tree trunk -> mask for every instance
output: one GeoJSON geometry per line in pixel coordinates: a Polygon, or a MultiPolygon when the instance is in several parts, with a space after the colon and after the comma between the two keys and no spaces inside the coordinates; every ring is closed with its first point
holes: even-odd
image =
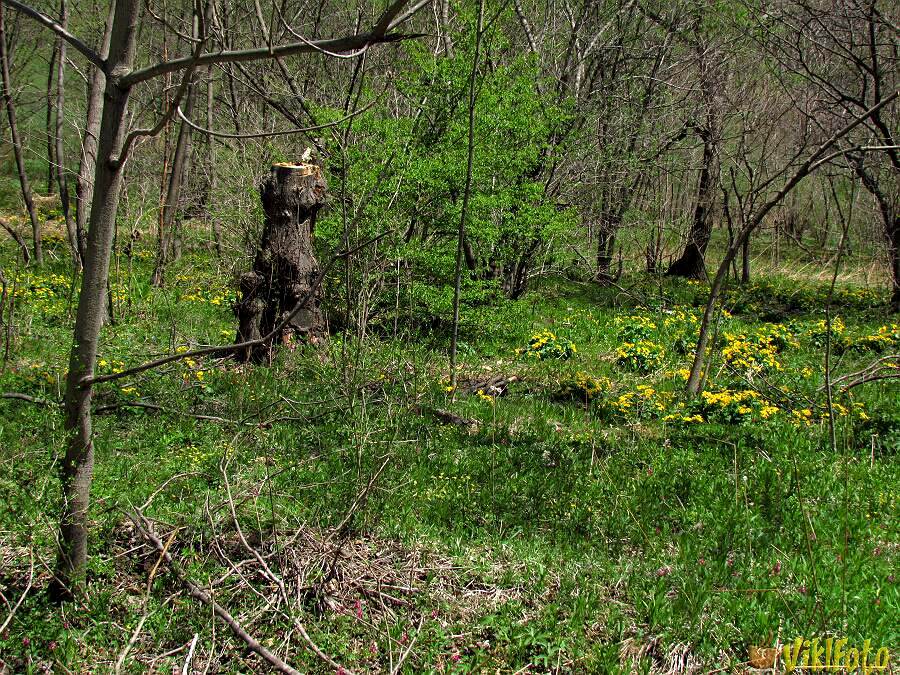
{"type": "MultiPolygon", "coordinates": [[[[182,121],[179,126],[175,149],[160,220],[160,228],[156,264],[152,278],[152,284],[157,287],[163,287],[165,270],[169,263],[179,258],[181,248],[175,228],[181,193],[190,153],[190,127],[182,121]]],[[[185,115],[190,118],[193,111],[193,84],[189,84],[186,94],[185,115]]]]}
{"type": "Polygon", "coordinates": [[[87,557],[88,509],[94,459],[91,418],[92,386],[83,381],[93,376],[100,334],[106,307],[106,286],[109,269],[110,255],[123,176],[123,167],[112,159],[120,150],[126,125],[125,117],[130,89],[119,85],[119,79],[132,69],[140,10],[140,0],[117,0],[110,44],[108,71],[111,75],[106,81],[98,144],[93,193],[84,266],[65,393],[65,429],[67,433],[67,448],[60,470],[63,501],[61,517],[60,547],[56,573],[57,593],[65,597],[84,581],[87,557]]]}
{"type": "MultiPolygon", "coordinates": [[[[216,217],[211,208],[216,192],[217,183],[216,158],[216,139],[211,136],[207,136],[208,148],[208,180],[206,202],[206,215],[209,220],[217,257],[221,258],[223,254],[222,245],[222,235],[216,217]]],[[[214,85],[212,77],[212,67],[210,67],[208,76],[206,110],[207,128],[212,128],[214,121],[214,85]]]]}
{"type": "Polygon", "coordinates": [[[47,150],[47,196],[52,195],[55,191],[55,175],[54,167],[56,163],[53,124],[53,111],[54,107],[53,98],[53,92],[54,74],[56,69],[57,47],[55,44],[54,46],[49,64],[47,78],[46,109],[45,126],[46,130],[47,150]]]}
{"type": "Polygon", "coordinates": [[[750,236],[748,235],[744,240],[742,246],[742,263],[741,284],[747,284],[750,280],[750,236]]]}
{"type": "MultiPolygon", "coordinates": [[[[106,77],[101,69],[91,66],[90,77],[87,94],[87,106],[85,130],[83,135],[80,161],[76,187],[76,229],[80,254],[83,261],[85,257],[85,244],[87,224],[94,191],[94,177],[104,92],[106,77]]],[[[106,23],[104,35],[100,47],[100,57],[107,58],[109,51],[115,3],[110,3],[111,7],[106,23]]]]}
{"type": "MultiPolygon", "coordinates": [[[[181,235],[177,228],[180,223],[180,206],[182,190],[189,167],[191,148],[191,127],[181,120],[176,142],[171,169],[161,214],[157,258],[152,280],[153,285],[159,287],[164,285],[165,270],[168,264],[180,258],[182,247],[181,235]]],[[[192,77],[185,95],[185,116],[190,119],[193,113],[194,95],[194,82],[192,77]]],[[[194,12],[192,36],[197,40],[200,36],[200,16],[194,12]]],[[[209,142],[215,142],[210,136],[209,142]]]]}
{"type": "MultiPolygon", "coordinates": [[[[57,85],[55,139],[55,172],[58,185],[61,204],[75,269],[80,272],[83,265],[81,247],[79,243],[75,224],[70,208],[68,181],[64,168],[64,159],[63,132],[65,95],[64,88],[64,81],[66,49],[66,44],[65,40],[60,40],[57,50],[57,85]]],[[[60,24],[63,28],[67,28],[68,18],[68,12],[66,0],[60,0],[60,24]]]]}
{"type": "MultiPolygon", "coordinates": [[[[313,164],[276,164],[259,186],[265,218],[262,238],[252,270],[243,274],[240,282],[241,298],[235,308],[239,323],[236,340],[242,342],[259,338],[269,333],[305,299],[305,305],[277,338],[286,343],[293,334],[315,341],[324,336],[324,319],[319,307],[322,294],[318,290],[307,297],[320,272],[313,250],[313,237],[316,215],[325,202],[327,186],[320,167],[313,164]]],[[[266,361],[272,357],[273,343],[268,343],[237,353],[240,360],[266,361]]]]}
{"type": "Polygon", "coordinates": [[[440,4],[441,10],[440,26],[442,42],[444,47],[444,56],[452,59],[454,54],[452,39],[450,32],[450,0],[441,0],[440,4]]]}
{"type": "Polygon", "coordinates": [[[900,216],[895,216],[893,222],[891,230],[888,232],[889,242],[889,253],[892,278],[891,312],[900,312],[900,216]]]}
{"type": "MultiPolygon", "coordinates": [[[[854,164],[855,172],[869,193],[875,198],[882,221],[883,229],[887,241],[892,291],[890,304],[892,312],[900,312],[900,215],[897,211],[896,203],[883,188],[875,174],[870,171],[865,167],[862,158],[857,158],[854,164]]],[[[891,173],[889,180],[896,177],[896,173],[891,173]]]]}
{"type": "Polygon", "coordinates": [[[697,198],[691,228],[685,249],[680,258],[673,262],[667,271],[667,275],[698,279],[706,279],[705,254],[711,235],[711,224],[710,213],[715,192],[714,185],[713,164],[715,160],[715,149],[714,134],[710,118],[708,126],[700,132],[704,142],[701,171],[698,185],[697,198]]]}
{"type": "Polygon", "coordinates": [[[611,270],[617,232],[621,223],[620,213],[602,215],[599,229],[597,255],[597,264],[596,279],[601,284],[608,284],[615,279],[611,270]]]}
{"type": "Polygon", "coordinates": [[[34,258],[36,264],[40,265],[43,261],[41,239],[41,229],[32,197],[31,187],[26,173],[21,142],[18,131],[15,107],[12,97],[9,58],[6,45],[6,37],[3,2],[0,2],[0,73],[2,73],[3,99],[6,107],[13,149],[22,195],[32,226],[34,258]]]}

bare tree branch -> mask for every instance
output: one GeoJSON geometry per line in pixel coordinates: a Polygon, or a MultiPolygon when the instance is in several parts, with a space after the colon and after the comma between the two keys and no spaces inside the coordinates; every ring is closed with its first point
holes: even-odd
{"type": "Polygon", "coordinates": [[[200,126],[188,119],[178,105],[177,107],[177,113],[180,119],[194,130],[207,135],[220,138],[240,139],[264,138],[303,133],[337,126],[371,108],[377,101],[373,101],[362,108],[358,109],[343,117],[335,121],[318,125],[290,129],[280,131],[238,134],[214,131],[200,126]]]}
{"type": "Polygon", "coordinates": [[[40,405],[60,405],[56,402],[17,392],[0,392],[0,399],[7,399],[20,400],[40,405]]]}
{"type": "MultiPolygon", "coordinates": [[[[338,53],[363,49],[375,44],[394,42],[421,36],[417,34],[387,33],[393,20],[409,0],[396,0],[379,19],[372,31],[351,36],[312,41],[305,40],[278,46],[267,46],[247,49],[205,53],[196,58],[189,56],[162,62],[142,69],[135,70],[121,78],[120,85],[126,88],[164,74],[181,70],[194,64],[197,68],[214,64],[253,61],[315,52],[338,53]]],[[[404,15],[403,20],[407,19],[409,15],[404,15]]],[[[425,6],[419,2],[418,7],[425,6]]]]}
{"type": "Polygon", "coordinates": [[[184,74],[174,97],[167,111],[152,128],[134,130],[129,133],[122,145],[122,149],[118,158],[113,162],[120,167],[126,160],[134,143],[138,138],[157,135],[174,116],[177,109],[180,113],[180,103],[189,87],[197,65],[197,60],[206,41],[207,35],[204,23],[201,17],[201,25],[203,29],[202,35],[195,48],[191,61],[184,74]]]}
{"type": "Polygon", "coordinates": [[[30,254],[27,245],[21,235],[4,220],[0,219],[0,227],[7,231],[11,237],[20,248],[22,252],[24,263],[28,264],[30,260],[30,254]]]}
{"type": "Polygon", "coordinates": [[[246,644],[248,648],[262,658],[277,672],[289,675],[300,675],[300,672],[289,665],[250,635],[232,615],[199,586],[187,577],[168,551],[166,546],[153,532],[149,522],[138,510],[135,514],[128,514],[140,533],[152,543],[169,565],[173,573],[186,588],[190,596],[202,602],[211,608],[216,616],[230,627],[233,632],[246,644]]]}
{"type": "Polygon", "coordinates": [[[17,0],[0,0],[12,8],[30,17],[40,23],[54,32],[80,52],[90,61],[104,72],[107,70],[107,62],[100,55],[63,27],[56,21],[37,10],[17,0]]]}
{"type": "Polygon", "coordinates": [[[34,553],[33,549],[29,549],[30,559],[30,567],[28,580],[25,588],[16,604],[11,609],[9,614],[5,620],[0,626],[0,635],[4,632],[14,617],[16,612],[22,604],[32,587],[34,579],[34,571],[35,567],[34,562],[34,553]]]}

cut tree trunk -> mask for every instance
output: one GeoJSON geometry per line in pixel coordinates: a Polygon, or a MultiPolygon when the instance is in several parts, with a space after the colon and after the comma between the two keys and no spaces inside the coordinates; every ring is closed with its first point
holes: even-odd
{"type": "Polygon", "coordinates": [[[714,199],[715,183],[713,168],[716,151],[713,132],[711,125],[701,131],[701,136],[704,143],[701,170],[692,224],[687,243],[681,257],[672,263],[667,271],[667,275],[702,280],[706,278],[705,257],[706,250],[711,237],[711,225],[710,215],[714,199]]]}
{"type": "Polygon", "coordinates": [[[295,336],[314,342],[324,336],[324,318],[319,308],[321,297],[320,290],[313,291],[320,270],[313,251],[313,237],[316,215],[325,202],[327,185],[320,167],[314,164],[275,164],[270,175],[263,179],[259,189],[265,216],[262,238],[252,270],[243,274],[240,280],[241,298],[234,307],[239,323],[237,343],[261,338],[269,333],[302,303],[302,307],[283,330],[269,342],[237,353],[240,360],[264,361],[270,359],[275,341],[288,342],[295,336]]]}

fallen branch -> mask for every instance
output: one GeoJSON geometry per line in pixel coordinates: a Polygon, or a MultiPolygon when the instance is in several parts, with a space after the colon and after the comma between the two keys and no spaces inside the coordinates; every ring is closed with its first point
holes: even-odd
{"type": "Polygon", "coordinates": [[[420,617],[416,633],[412,638],[409,644],[405,650],[401,655],[397,663],[391,671],[391,675],[394,675],[399,672],[403,664],[409,655],[421,632],[422,625],[425,617],[420,617]]]}
{"type": "Polygon", "coordinates": [[[423,414],[430,413],[439,421],[444,424],[448,424],[467,429],[477,429],[479,425],[479,421],[474,419],[464,418],[446,410],[436,408],[429,410],[421,408],[417,406],[414,411],[423,414]]]}
{"type": "Polygon", "coordinates": [[[30,566],[29,577],[25,588],[16,604],[11,609],[9,614],[6,619],[0,627],[0,634],[2,634],[15,616],[16,612],[22,604],[33,585],[34,575],[34,555],[33,550],[30,550],[30,566]]]}
{"type": "MultiPolygon", "coordinates": [[[[238,520],[227,474],[227,463],[224,459],[220,469],[222,474],[227,494],[227,501],[235,529],[243,546],[256,560],[264,571],[265,576],[271,580],[278,588],[285,606],[285,612],[289,612],[290,600],[284,583],[280,576],[276,575],[259,552],[248,543],[238,520]]],[[[346,675],[352,675],[351,671],[340,665],[318,647],[313,641],[303,625],[296,617],[287,615],[294,625],[311,651],[319,658],[337,671],[346,675]]]]}
{"type": "Polygon", "coordinates": [[[459,392],[474,395],[480,391],[493,397],[506,395],[508,386],[513,383],[519,381],[518,376],[514,375],[510,376],[498,375],[485,379],[474,379],[467,383],[459,385],[459,392]]]}
{"type": "Polygon", "coordinates": [[[196,645],[199,637],[199,633],[195,633],[193,638],[184,664],[182,670],[182,675],[189,675],[190,672],[192,672],[191,666],[196,645]]]}
{"type": "Polygon", "coordinates": [[[861,370],[846,374],[834,380],[831,384],[836,385],[849,380],[849,383],[841,386],[841,391],[845,392],[863,384],[891,379],[900,379],[900,354],[892,354],[878,359],[861,370]]]}
{"type": "Polygon", "coordinates": [[[142,603],[142,615],[129,640],[121,652],[115,664],[115,675],[119,675],[122,667],[128,654],[136,642],[149,616],[149,599],[153,582],[163,558],[174,540],[177,530],[174,530],[169,537],[163,548],[161,553],[149,574],[142,603]]]}
{"type": "Polygon", "coordinates": [[[348,525],[356,512],[365,501],[369,493],[377,480],[391,459],[389,455],[384,461],[379,468],[373,475],[363,490],[357,495],[340,524],[335,528],[331,536],[328,537],[326,541],[330,541],[335,535],[342,535],[346,533],[348,525]]]}
{"type": "Polygon", "coordinates": [[[127,514],[141,534],[154,545],[169,565],[171,570],[187,590],[190,596],[202,602],[213,610],[214,614],[230,628],[247,646],[252,651],[262,658],[277,672],[289,675],[301,675],[301,671],[295,669],[286,663],[246,632],[243,628],[229,612],[215,601],[208,593],[188,578],[177,563],[168,552],[162,541],[155,535],[149,522],[139,511],[127,514]]]}
{"type": "Polygon", "coordinates": [[[20,400],[40,405],[60,405],[59,402],[52,401],[31,396],[23,393],[15,392],[0,392],[0,399],[9,399],[20,400]]]}
{"type": "Polygon", "coordinates": [[[191,413],[150,403],[139,401],[125,401],[121,402],[100,406],[94,410],[94,414],[102,414],[112,412],[122,408],[136,408],[159,412],[179,415],[200,420],[217,422],[236,425],[250,423],[233,420],[216,416],[191,413]]]}

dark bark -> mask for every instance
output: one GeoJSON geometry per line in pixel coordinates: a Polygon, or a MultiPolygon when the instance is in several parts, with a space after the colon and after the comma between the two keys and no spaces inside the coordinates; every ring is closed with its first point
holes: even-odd
{"type": "MultiPolygon", "coordinates": [[[[854,170],[868,192],[873,195],[877,204],[887,245],[892,289],[890,304],[892,312],[900,312],[900,215],[895,204],[875,174],[868,169],[860,156],[853,162],[854,170]]],[[[896,181],[897,173],[891,164],[887,170],[889,174],[889,181],[896,181]]]]}
{"type": "Polygon", "coordinates": [[[621,224],[621,214],[616,213],[602,215],[599,227],[597,255],[597,266],[596,279],[601,284],[607,284],[614,280],[615,276],[612,271],[612,263],[617,233],[621,224]]]}
{"type": "Polygon", "coordinates": [[[524,294],[528,287],[528,274],[532,261],[534,255],[540,245],[541,241],[539,238],[535,238],[517,260],[513,268],[512,273],[507,275],[504,284],[504,290],[506,294],[510,299],[515,300],[520,298],[524,294]]]}
{"type": "Polygon", "coordinates": [[[715,192],[715,179],[713,169],[716,152],[713,128],[710,119],[709,124],[699,132],[703,142],[703,154],[695,207],[687,243],[681,256],[671,264],[666,275],[697,279],[706,279],[705,254],[711,235],[711,221],[710,214],[715,192]]]}
{"type": "Polygon", "coordinates": [[[48,196],[54,194],[56,186],[54,178],[54,167],[56,163],[53,122],[54,97],[53,92],[54,75],[56,68],[57,46],[54,46],[48,68],[47,81],[46,106],[46,113],[45,122],[47,146],[47,189],[46,191],[48,196]]]}
{"type": "Polygon", "coordinates": [[[41,229],[32,197],[31,187],[26,173],[21,142],[18,131],[15,106],[12,98],[9,59],[6,42],[5,20],[3,3],[0,3],[0,72],[2,76],[3,89],[2,94],[7,113],[13,149],[22,195],[32,226],[34,260],[36,264],[41,265],[43,261],[41,241],[41,229]]]}
{"type": "MultiPolygon", "coordinates": [[[[243,274],[240,281],[241,298],[234,308],[239,322],[236,343],[257,339],[268,334],[284,319],[291,314],[314,286],[319,272],[313,249],[313,237],[316,215],[324,204],[327,187],[321,168],[313,164],[276,164],[259,186],[265,219],[262,237],[252,270],[243,274]]],[[[292,335],[315,342],[323,336],[325,331],[324,318],[319,308],[322,293],[318,291],[311,295],[289,323],[273,340],[288,341],[292,335]]],[[[240,360],[266,361],[271,358],[274,345],[270,342],[236,354],[240,360]]]]}
{"type": "Polygon", "coordinates": [[[889,253],[892,281],[891,310],[894,312],[900,312],[900,216],[895,215],[893,219],[892,226],[888,232],[889,242],[889,253]]]}
{"type": "Polygon", "coordinates": [[[744,284],[749,283],[750,279],[750,234],[745,238],[742,244],[742,262],[741,283],[744,284]]]}

